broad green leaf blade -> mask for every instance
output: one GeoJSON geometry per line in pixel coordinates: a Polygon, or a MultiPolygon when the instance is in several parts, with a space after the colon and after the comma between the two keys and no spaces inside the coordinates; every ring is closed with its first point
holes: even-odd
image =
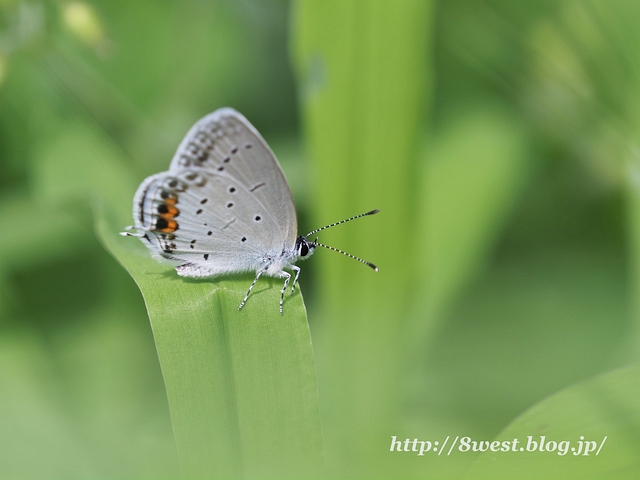
{"type": "Polygon", "coordinates": [[[75,128],[62,134],[57,145],[51,148],[39,170],[50,172],[41,179],[40,191],[54,191],[56,198],[71,198],[79,191],[93,192],[98,236],[108,250],[131,274],[142,291],[149,315],[167,392],[176,442],[184,475],[189,478],[270,477],[305,477],[317,475],[321,467],[322,447],[312,349],[305,310],[300,292],[286,298],[283,316],[279,312],[281,280],[261,278],[243,310],[238,312],[238,307],[254,275],[232,276],[208,281],[185,279],[178,276],[173,268],[157,263],[138,239],[121,237],[117,234],[130,220],[130,206],[136,185],[115,152],[101,136],[82,128],[75,128]],[[60,190],[66,183],[55,177],[56,171],[77,172],[71,192],[60,190]],[[120,191],[129,190],[119,198],[108,191],[117,187],[120,191]]]}
{"type": "Polygon", "coordinates": [[[135,239],[117,238],[108,222],[101,218],[97,231],[107,247],[130,272],[142,290],[150,317],[167,390],[177,444],[185,477],[204,476],[227,477],[243,473],[253,478],[263,475],[312,475],[320,465],[321,444],[312,351],[304,307],[298,293],[286,302],[284,315],[280,316],[278,308],[280,281],[273,279],[260,280],[242,311],[237,308],[252,279],[249,275],[217,282],[190,281],[179,278],[172,270],[149,259],[145,248],[135,239]]]}
{"type": "Polygon", "coordinates": [[[540,402],[516,420],[497,437],[499,442],[518,440],[515,452],[487,452],[480,455],[470,469],[468,478],[473,479],[584,479],[620,479],[637,478],[640,474],[640,459],[637,448],[640,431],[640,367],[632,366],[602,375],[569,388],[540,402]],[[585,446],[592,450],[585,454],[585,446]],[[561,445],[564,440],[572,443],[561,445]]]}
{"type": "Polygon", "coordinates": [[[318,297],[322,299],[322,318],[315,337],[324,350],[330,351],[320,369],[329,392],[324,399],[326,407],[323,419],[327,439],[333,446],[331,461],[343,476],[403,475],[380,452],[380,445],[371,439],[386,438],[388,429],[397,426],[398,403],[404,370],[405,351],[400,341],[407,308],[407,296],[414,272],[411,252],[415,245],[415,211],[417,156],[432,76],[429,68],[432,2],[420,0],[332,1],[296,1],[293,57],[300,85],[302,109],[315,204],[314,217],[318,226],[376,208],[380,208],[380,214],[319,233],[321,241],[373,262],[380,267],[379,274],[340,255],[324,251],[318,253],[318,297]]]}
{"type": "MultiPolygon", "coordinates": [[[[316,221],[327,223],[376,208],[382,210],[378,216],[364,219],[354,224],[322,232],[323,236],[350,253],[360,253],[379,266],[384,275],[373,275],[360,266],[335,255],[327,255],[320,268],[319,289],[332,315],[340,315],[355,304],[372,312],[395,312],[402,309],[412,272],[409,264],[398,260],[398,247],[412,248],[415,231],[415,177],[426,109],[432,76],[429,68],[432,2],[420,0],[397,2],[386,0],[345,2],[333,0],[324,2],[296,1],[293,58],[300,84],[305,134],[312,174],[316,221]]],[[[371,318],[364,320],[369,329],[371,318]]],[[[381,323],[390,323],[380,315],[381,323]]]]}

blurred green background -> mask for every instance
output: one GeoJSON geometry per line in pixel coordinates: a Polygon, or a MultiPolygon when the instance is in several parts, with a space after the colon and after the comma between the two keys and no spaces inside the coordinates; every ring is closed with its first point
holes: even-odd
{"type": "MultiPolygon", "coordinates": [[[[559,391],[603,373],[609,400],[623,406],[627,414],[603,421],[605,433],[628,424],[626,448],[639,448],[640,419],[635,370],[612,383],[609,372],[637,361],[640,218],[638,134],[640,123],[640,3],[593,1],[328,1],[99,1],[83,2],[2,0],[0,4],[0,202],[0,473],[3,478],[178,478],[180,472],[163,381],[143,300],[135,284],[94,235],[95,210],[103,208],[126,221],[136,184],[150,174],[166,170],[177,145],[193,122],[222,105],[237,108],[256,126],[279,157],[296,201],[301,232],[374,208],[382,213],[327,232],[320,240],[378,264],[379,274],[325,250],[303,265],[301,280],[313,339],[327,476],[428,476],[458,478],[478,454],[430,458],[388,453],[391,436],[435,440],[462,434],[490,441],[527,409],[559,391]]],[[[574,403],[558,407],[553,419],[560,421],[576,408],[574,403]]],[[[609,457],[614,472],[634,461],[609,457]]],[[[532,425],[517,432],[522,438],[538,433],[532,425]]],[[[579,420],[587,426],[595,414],[589,410],[579,420]]],[[[608,402],[598,412],[614,411],[608,402]]]]}

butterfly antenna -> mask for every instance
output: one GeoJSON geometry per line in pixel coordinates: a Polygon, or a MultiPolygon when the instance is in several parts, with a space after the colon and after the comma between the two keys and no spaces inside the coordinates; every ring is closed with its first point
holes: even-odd
{"type": "MultiPolygon", "coordinates": [[[[330,224],[320,228],[314,230],[308,233],[305,237],[308,237],[320,231],[351,221],[355,219],[370,215],[376,214],[381,210],[376,209],[371,211],[357,215],[335,223],[330,224]]],[[[334,249],[339,252],[349,256],[349,255],[344,252],[334,249]]],[[[368,263],[354,257],[352,257],[364,263],[368,263]]],[[[324,245],[318,244],[327,248],[331,248],[324,245]]]]}
{"type": "MultiPolygon", "coordinates": [[[[377,272],[379,271],[377,266],[372,263],[355,256],[336,248],[320,243],[317,240],[313,242],[314,245],[323,247],[328,249],[342,254],[348,257],[358,261],[370,267],[377,272]]],[[[367,215],[366,213],[362,215],[367,215]]],[[[358,217],[353,217],[356,218],[358,217]]],[[[343,222],[338,222],[341,223],[343,222]]]]}

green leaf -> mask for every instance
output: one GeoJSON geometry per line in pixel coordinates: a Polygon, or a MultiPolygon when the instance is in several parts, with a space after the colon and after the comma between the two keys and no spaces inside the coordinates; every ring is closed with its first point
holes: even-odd
{"type": "Polygon", "coordinates": [[[52,173],[43,176],[39,191],[55,191],[57,199],[82,190],[93,192],[98,236],[108,250],[127,269],[141,289],[149,315],[167,392],[176,442],[184,476],[191,478],[225,478],[237,476],[313,476],[321,466],[322,447],[313,356],[305,309],[300,292],[286,298],[283,316],[279,312],[281,280],[261,278],[243,310],[238,312],[238,307],[254,275],[231,276],[206,282],[180,278],[172,268],[157,263],[138,239],[118,236],[123,226],[135,188],[131,176],[122,166],[117,154],[100,136],[78,125],[61,135],[57,143],[49,149],[39,170],[52,173]],[[72,181],[56,182],[54,171],[77,172],[72,181]],[[113,195],[114,181],[120,190],[130,190],[124,195],[125,202],[113,195]],[[61,191],[68,184],[74,185],[71,192],[61,191]]]}
{"type": "Polygon", "coordinates": [[[566,389],[540,402],[517,419],[496,438],[499,442],[518,440],[516,451],[483,453],[476,459],[469,472],[468,478],[475,479],[584,479],[610,479],[637,478],[640,473],[640,463],[637,452],[638,439],[640,435],[640,367],[633,366],[610,372],[566,389]],[[570,441],[566,455],[558,454],[565,450],[559,444],[563,441],[570,441]],[[585,442],[596,442],[587,445],[593,450],[585,455],[585,442]],[[542,440],[544,446],[540,452],[542,440]]]}
{"type": "Polygon", "coordinates": [[[372,313],[383,324],[390,324],[380,310],[393,314],[405,305],[405,295],[411,280],[411,265],[398,260],[398,247],[412,245],[415,232],[415,197],[418,186],[415,181],[421,138],[425,131],[422,122],[427,106],[432,74],[429,68],[432,2],[410,0],[395,2],[387,0],[346,2],[333,0],[324,2],[300,1],[296,3],[293,57],[302,93],[303,117],[310,165],[316,222],[327,223],[379,207],[381,215],[361,220],[357,224],[322,232],[344,250],[364,256],[379,266],[383,275],[373,275],[358,265],[336,255],[327,255],[320,268],[319,295],[326,300],[324,307],[333,315],[344,315],[345,309],[368,310],[363,317],[363,328],[370,328],[372,313]]]}
{"type": "Polygon", "coordinates": [[[432,31],[431,15],[433,2],[420,0],[332,1],[296,1],[293,55],[301,91],[305,137],[310,162],[315,222],[321,225],[376,208],[380,208],[380,214],[320,233],[321,241],[373,262],[380,267],[379,274],[343,256],[328,252],[318,252],[318,298],[322,298],[321,313],[314,339],[326,354],[319,369],[327,386],[323,422],[328,442],[333,445],[331,461],[345,477],[383,475],[403,476],[380,453],[380,444],[367,439],[386,438],[388,429],[396,427],[401,384],[404,380],[406,351],[401,343],[402,331],[415,264],[410,257],[416,239],[415,230],[418,158],[432,75],[429,62],[432,31]]]}

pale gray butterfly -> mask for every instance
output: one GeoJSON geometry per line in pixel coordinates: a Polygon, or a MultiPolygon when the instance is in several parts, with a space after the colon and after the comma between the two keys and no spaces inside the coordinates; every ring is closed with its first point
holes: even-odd
{"type": "Polygon", "coordinates": [[[241,114],[230,108],[222,108],[202,118],[189,131],[178,148],[167,171],[150,176],[141,183],[134,197],[133,216],[136,232],[122,231],[122,235],[139,237],[156,259],[173,263],[179,275],[187,277],[208,277],[228,273],[255,272],[256,276],[239,307],[243,307],[261,275],[285,278],[280,299],[280,314],[283,310],[284,295],[292,276],[286,269],[295,272],[291,293],[293,293],[301,270],[294,262],[310,257],[318,246],[336,251],[378,270],[373,264],[335,248],[319,243],[317,238],[311,242],[308,237],[322,230],[365,216],[377,213],[377,209],[316,229],[303,236],[297,236],[297,219],[293,199],[283,172],[272,151],[258,132],[241,114]]]}

